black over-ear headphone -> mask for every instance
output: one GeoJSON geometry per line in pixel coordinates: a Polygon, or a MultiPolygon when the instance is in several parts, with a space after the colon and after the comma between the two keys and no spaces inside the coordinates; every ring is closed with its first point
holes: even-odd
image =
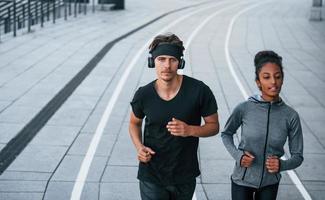
{"type": "MultiPolygon", "coordinates": [[[[155,68],[155,65],[154,60],[152,56],[149,56],[148,59],[148,67],[151,68],[155,68]]],[[[179,62],[178,69],[184,69],[185,65],[185,59],[184,61],[183,57],[181,57],[179,62]]]]}

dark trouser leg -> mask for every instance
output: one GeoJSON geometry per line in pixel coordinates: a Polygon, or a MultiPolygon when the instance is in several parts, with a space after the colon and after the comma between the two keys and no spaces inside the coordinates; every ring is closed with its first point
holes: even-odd
{"type": "Polygon", "coordinates": [[[195,190],[196,185],[196,181],[194,178],[194,180],[190,182],[185,184],[181,184],[169,187],[168,189],[170,192],[171,196],[171,200],[192,200],[193,195],[195,190]]]}
{"type": "Polygon", "coordinates": [[[140,191],[141,199],[144,200],[168,200],[170,199],[169,195],[170,197],[169,193],[164,186],[162,186],[148,182],[144,181],[140,181],[140,191]]]}
{"type": "Polygon", "coordinates": [[[253,200],[254,188],[247,187],[238,185],[236,184],[232,181],[231,190],[232,200],[253,200]]]}
{"type": "Polygon", "coordinates": [[[140,191],[141,199],[144,200],[190,200],[192,199],[196,184],[196,180],[195,179],[189,183],[176,185],[164,186],[144,181],[140,181],[140,191]]]}
{"type": "Polygon", "coordinates": [[[255,200],[276,200],[278,189],[279,184],[273,184],[275,185],[266,186],[257,190],[255,194],[255,200]]]}

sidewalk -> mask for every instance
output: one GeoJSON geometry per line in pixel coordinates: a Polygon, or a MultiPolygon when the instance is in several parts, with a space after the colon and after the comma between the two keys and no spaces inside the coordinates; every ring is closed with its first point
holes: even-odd
{"type": "MultiPolygon", "coordinates": [[[[136,88],[149,82],[155,77],[154,71],[146,67],[147,51],[140,52],[143,45],[159,31],[176,20],[197,11],[197,12],[167,30],[180,35],[188,46],[186,50],[186,66],[184,73],[202,80],[210,86],[218,101],[221,130],[234,106],[244,99],[229,70],[225,54],[225,40],[231,19],[242,10],[261,1],[208,1],[192,0],[168,1],[164,0],[144,1],[126,0],[126,11],[104,11],[52,25],[45,25],[44,29],[6,40],[0,44],[0,149],[4,148],[9,141],[85,66],[109,42],[165,13],[191,5],[198,5],[172,13],[160,19],[117,42],[38,133],[23,151],[0,177],[0,199],[69,199],[82,162],[98,124],[126,69],[134,62],[134,67],[118,98],[104,131],[91,166],[82,195],[82,199],[140,199],[136,177],[137,167],[135,152],[128,135],[129,102],[136,88]],[[189,44],[189,39],[194,30],[215,12],[218,12],[198,33],[189,44]],[[135,58],[139,52],[140,58],[135,58]]],[[[243,13],[235,22],[228,47],[231,55],[231,61],[244,87],[248,94],[258,93],[254,82],[253,55],[261,49],[273,49],[283,57],[285,72],[285,79],[282,98],[299,112],[303,125],[305,145],[305,160],[302,166],[295,170],[298,176],[313,199],[322,199],[325,194],[325,174],[323,168],[325,161],[325,139],[322,125],[325,121],[324,103],[325,95],[325,59],[323,55],[325,50],[325,22],[309,22],[310,1],[305,1],[287,0],[283,1],[272,1],[243,13]]],[[[229,178],[234,162],[224,148],[219,135],[213,137],[200,139],[200,162],[202,175],[197,181],[196,199],[230,199],[230,182],[229,178]]],[[[279,192],[279,199],[304,199],[288,175],[284,173],[279,192]]]]}

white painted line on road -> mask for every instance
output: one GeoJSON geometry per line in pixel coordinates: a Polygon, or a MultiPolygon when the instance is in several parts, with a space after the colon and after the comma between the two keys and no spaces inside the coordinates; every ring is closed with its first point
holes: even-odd
{"type": "MultiPolygon", "coordinates": [[[[252,6],[250,6],[244,9],[239,12],[232,18],[228,28],[225,44],[225,53],[227,61],[228,66],[231,73],[245,100],[246,99],[248,98],[248,95],[242,83],[238,77],[235,71],[231,61],[229,49],[229,43],[232,32],[233,26],[238,17],[244,13],[254,8],[263,4],[268,3],[266,2],[262,2],[264,3],[259,3],[252,6]]],[[[312,200],[311,196],[309,194],[295,172],[292,170],[287,171],[287,172],[289,176],[305,200],[312,200]]],[[[285,156],[283,158],[287,159],[285,156]]]]}
{"type": "MultiPolygon", "coordinates": [[[[141,55],[149,45],[152,39],[147,41],[133,58],[123,74],[112,96],[107,105],[98,125],[95,132],[83,161],[76,180],[71,194],[71,200],[80,200],[81,194],[88,174],[90,166],[94,157],[96,150],[103,133],[105,127],[117,100],[125,84],[130,73],[134,67],[141,55]]],[[[199,12],[203,11],[219,5],[226,2],[219,2],[212,6],[207,6],[189,13],[179,18],[166,26],[153,36],[155,36],[166,31],[173,26],[179,23],[183,20],[199,12]]]]}
{"type": "Polygon", "coordinates": [[[295,184],[298,189],[304,198],[306,200],[312,200],[311,196],[310,195],[300,180],[295,172],[296,171],[290,170],[286,172],[288,173],[288,174],[292,180],[295,184]]]}
{"type": "Polygon", "coordinates": [[[200,24],[192,33],[188,39],[186,44],[185,49],[188,48],[188,47],[194,38],[203,27],[214,17],[222,12],[223,12],[237,6],[245,3],[241,2],[240,3],[234,4],[230,6],[223,8],[217,11],[210,15],[201,23],[200,24]]]}
{"type": "Polygon", "coordinates": [[[242,4],[246,4],[245,3],[241,2],[240,3],[234,4],[230,6],[223,8],[217,11],[210,15],[201,23],[199,25],[192,33],[187,40],[187,42],[185,46],[185,49],[187,49],[190,45],[192,41],[194,38],[203,27],[214,17],[222,12],[223,12],[232,8],[238,6],[242,4]]]}
{"type": "MultiPolygon", "coordinates": [[[[205,25],[214,17],[219,14],[223,12],[239,5],[243,4],[242,2],[240,3],[234,4],[230,6],[223,8],[217,11],[210,15],[202,22],[197,27],[191,34],[187,40],[185,47],[186,50],[190,45],[192,42],[194,38],[205,25]]],[[[196,195],[196,193],[194,192],[192,200],[197,200],[196,195]]],[[[180,70],[182,74],[183,71],[184,70],[180,70]]]]}
{"type": "Polygon", "coordinates": [[[192,198],[192,200],[197,200],[195,191],[192,198]]]}

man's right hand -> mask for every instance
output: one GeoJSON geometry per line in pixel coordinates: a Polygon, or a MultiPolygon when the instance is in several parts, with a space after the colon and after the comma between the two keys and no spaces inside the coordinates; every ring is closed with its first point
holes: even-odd
{"type": "Polygon", "coordinates": [[[152,157],[155,153],[151,148],[145,146],[141,146],[143,147],[138,148],[138,159],[140,162],[147,163],[150,161],[152,157]]]}
{"type": "Polygon", "coordinates": [[[248,151],[244,151],[244,154],[241,159],[241,165],[242,167],[246,167],[247,168],[251,166],[255,158],[254,155],[253,155],[249,152],[248,151]]]}

